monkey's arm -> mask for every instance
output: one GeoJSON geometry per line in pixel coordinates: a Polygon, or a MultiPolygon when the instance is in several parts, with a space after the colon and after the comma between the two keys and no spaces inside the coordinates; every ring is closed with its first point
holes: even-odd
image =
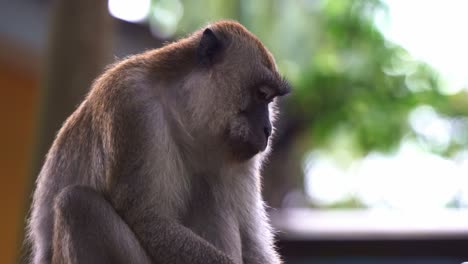
{"type": "Polygon", "coordinates": [[[230,264],[235,263],[225,254],[184,226],[171,219],[155,215],[148,215],[138,219],[138,223],[133,223],[132,228],[137,236],[145,247],[147,252],[155,263],[187,263],[201,264],[205,263],[230,264]]]}
{"type": "Polygon", "coordinates": [[[141,218],[135,226],[140,233],[135,234],[116,212],[110,203],[100,194],[88,187],[80,186],[70,186],[61,191],[55,200],[55,216],[53,246],[53,263],[140,263],[144,264],[155,263],[211,263],[232,264],[232,260],[220,251],[185,227],[170,220],[153,215],[141,218]],[[148,251],[146,252],[140,244],[140,240],[148,251]]]}

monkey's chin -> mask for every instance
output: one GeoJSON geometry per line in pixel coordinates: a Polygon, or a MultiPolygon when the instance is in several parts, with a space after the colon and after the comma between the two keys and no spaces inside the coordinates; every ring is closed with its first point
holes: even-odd
{"type": "Polygon", "coordinates": [[[255,156],[256,155],[265,150],[267,146],[267,141],[263,144],[255,144],[247,142],[232,142],[231,145],[231,149],[234,159],[238,161],[245,161],[249,160],[255,156]]]}

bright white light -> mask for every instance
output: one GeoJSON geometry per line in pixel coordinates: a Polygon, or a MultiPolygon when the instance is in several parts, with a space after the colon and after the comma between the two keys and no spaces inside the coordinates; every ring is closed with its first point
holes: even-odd
{"type": "Polygon", "coordinates": [[[366,204],[372,207],[383,208],[409,209],[413,210],[422,209],[431,209],[444,208],[448,203],[454,199],[459,189],[460,179],[460,171],[453,161],[441,157],[421,150],[416,144],[409,142],[404,142],[401,146],[399,152],[392,156],[386,156],[379,154],[374,154],[370,155],[363,160],[356,176],[356,195],[366,204]]]}
{"type": "Polygon", "coordinates": [[[419,106],[410,113],[409,118],[409,122],[414,131],[439,146],[443,147],[447,147],[450,142],[451,138],[451,126],[450,121],[439,116],[432,107],[428,106],[419,106]]]}
{"type": "Polygon", "coordinates": [[[458,194],[460,201],[460,206],[464,207],[468,207],[468,154],[468,150],[465,150],[460,152],[455,156],[455,160],[460,168],[461,173],[460,178],[461,181],[459,187],[460,189],[458,194]]]}
{"type": "Polygon", "coordinates": [[[332,158],[319,152],[308,155],[305,164],[305,188],[308,195],[316,204],[324,206],[344,200],[352,194],[370,208],[387,208],[408,210],[442,209],[455,199],[461,200],[461,205],[468,203],[468,186],[468,177],[465,173],[468,169],[468,153],[457,162],[422,150],[416,143],[407,140],[402,142],[399,151],[392,155],[374,153],[356,162],[346,170],[341,169],[332,158]]]}
{"type": "Polygon", "coordinates": [[[310,153],[307,157],[304,163],[305,171],[305,184],[306,194],[317,204],[322,205],[326,205],[334,203],[344,199],[350,194],[350,178],[344,170],[340,169],[334,161],[322,154],[316,153],[310,153]]]}
{"type": "Polygon", "coordinates": [[[433,0],[389,0],[385,1],[389,8],[390,22],[388,25],[379,24],[385,36],[394,42],[400,44],[418,59],[425,61],[437,69],[447,81],[447,85],[443,87],[445,93],[455,93],[464,88],[468,88],[468,76],[467,72],[468,64],[468,35],[466,32],[466,25],[468,25],[468,17],[466,13],[468,9],[468,1],[462,0],[449,0],[445,1],[433,0]]]}
{"type": "Polygon", "coordinates": [[[108,7],[110,14],[116,18],[126,21],[131,22],[141,22],[145,20],[149,14],[151,2],[151,0],[108,0],[108,7]]]}

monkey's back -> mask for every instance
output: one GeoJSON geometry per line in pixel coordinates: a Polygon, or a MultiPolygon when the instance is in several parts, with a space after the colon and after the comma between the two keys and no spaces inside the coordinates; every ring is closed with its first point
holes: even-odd
{"type": "Polygon", "coordinates": [[[102,142],[99,135],[99,131],[93,131],[91,124],[92,117],[85,101],[67,120],[62,128],[59,132],[52,146],[47,155],[46,160],[37,179],[37,184],[33,199],[33,204],[29,226],[31,239],[33,243],[34,263],[49,263],[52,255],[50,250],[53,236],[53,215],[54,199],[65,187],[73,185],[80,185],[89,186],[97,190],[102,190],[104,186],[103,180],[104,166],[104,160],[102,142]]]}

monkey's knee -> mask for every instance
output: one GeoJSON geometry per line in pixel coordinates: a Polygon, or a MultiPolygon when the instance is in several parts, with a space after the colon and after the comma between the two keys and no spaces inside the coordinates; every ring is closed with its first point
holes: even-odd
{"type": "Polygon", "coordinates": [[[88,187],[80,186],[70,186],[61,191],[55,200],[55,214],[56,212],[54,235],[54,256],[58,261],[53,263],[70,263],[69,259],[73,258],[75,263],[151,263],[148,257],[131,230],[115,211],[110,203],[99,193],[88,187]]]}
{"type": "MultiPolygon", "coordinates": [[[[103,223],[99,218],[99,211],[98,207],[100,194],[88,187],[80,186],[69,186],[60,191],[54,200],[54,221],[53,252],[52,263],[111,263],[102,261],[96,262],[85,261],[92,250],[103,251],[101,244],[98,239],[101,235],[102,225],[96,223],[103,223]]],[[[93,252],[92,257],[102,257],[103,253],[97,252],[93,252]]]]}

